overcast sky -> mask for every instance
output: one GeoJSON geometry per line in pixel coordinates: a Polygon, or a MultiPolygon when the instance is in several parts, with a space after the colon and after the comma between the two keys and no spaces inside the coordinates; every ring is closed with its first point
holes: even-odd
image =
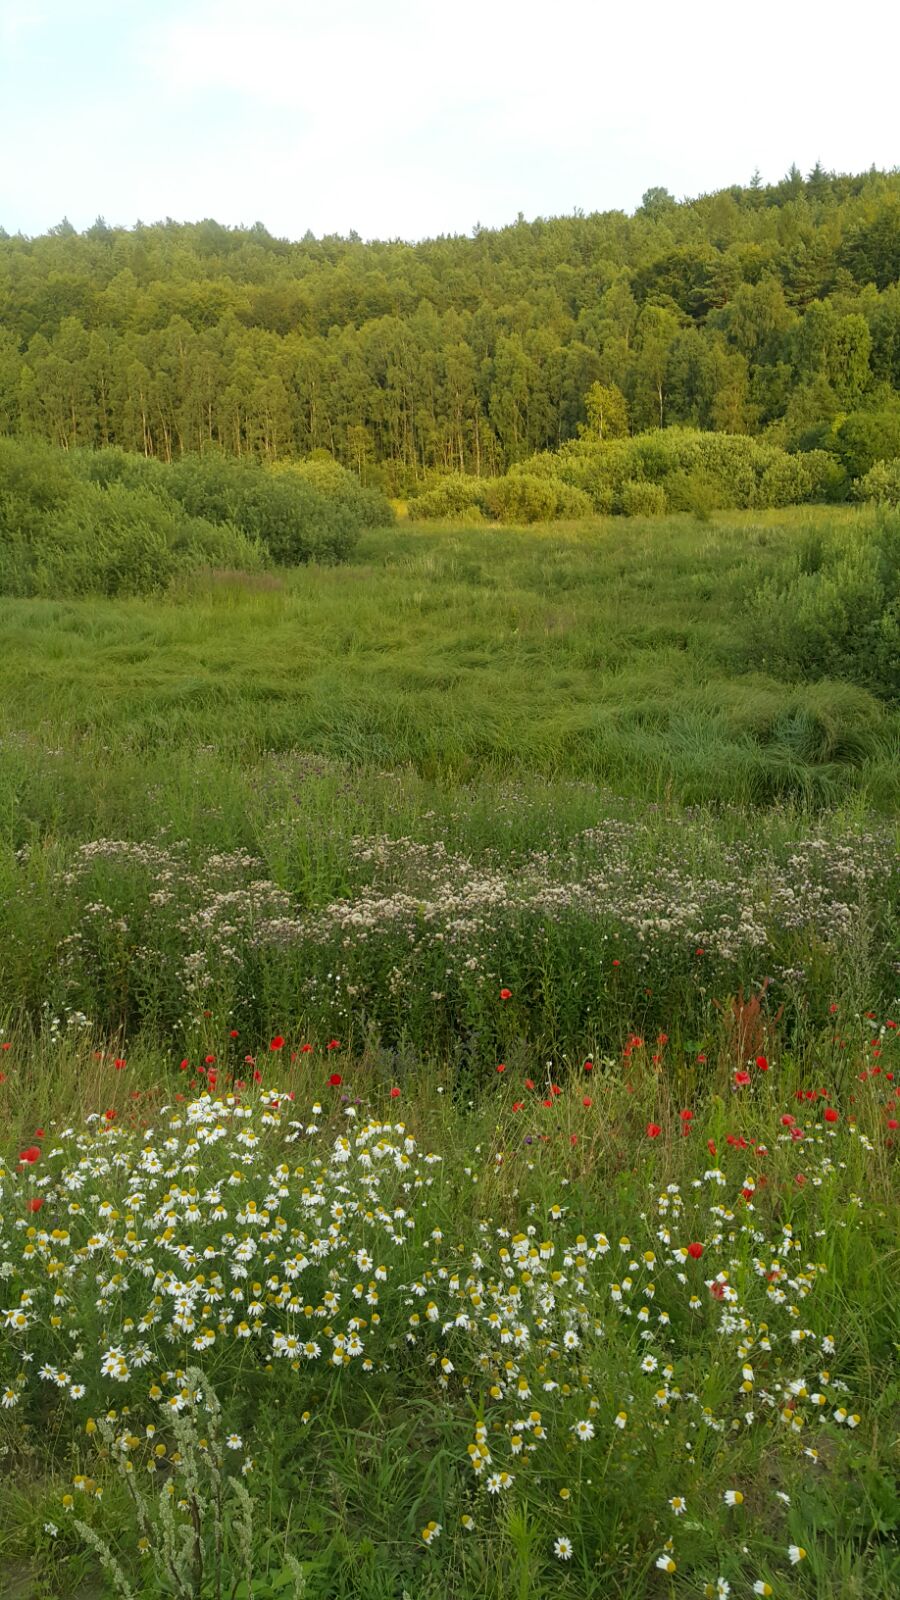
{"type": "Polygon", "coordinates": [[[707,0],[604,4],[604,0],[445,0],[141,0],[0,0],[0,224],[10,232],[39,233],[66,215],[80,229],[102,214],[109,223],[212,217],[229,224],[261,220],[277,235],[356,231],[365,237],[421,237],[573,210],[634,209],[649,185],[664,184],[679,198],[748,180],[757,165],[766,181],[780,179],[792,161],[846,171],[900,164],[896,77],[900,29],[886,0],[841,1],[765,0],[739,7],[707,0]]]}

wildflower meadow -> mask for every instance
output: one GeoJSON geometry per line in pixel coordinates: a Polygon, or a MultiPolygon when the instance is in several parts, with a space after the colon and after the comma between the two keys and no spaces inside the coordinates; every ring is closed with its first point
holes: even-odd
{"type": "Polygon", "coordinates": [[[778,570],[799,524],[661,524],[656,569],[647,533],[423,530],[363,534],[355,565],[289,572],[270,587],[215,574],[156,601],[16,600],[7,607],[0,768],[0,1597],[80,1600],[595,1600],[890,1600],[900,1592],[897,1265],[900,1033],[894,700],[843,669],[755,659],[740,616],[778,570]],[[607,638],[597,632],[603,584],[615,586],[607,638]]]}

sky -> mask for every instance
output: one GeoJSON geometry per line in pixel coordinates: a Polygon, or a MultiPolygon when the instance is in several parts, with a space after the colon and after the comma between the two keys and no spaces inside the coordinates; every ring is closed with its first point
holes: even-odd
{"type": "Polygon", "coordinates": [[[900,28],[885,0],[859,0],[850,10],[832,0],[763,0],[741,7],[703,0],[612,5],[601,0],[448,0],[152,0],[0,0],[0,227],[37,234],[67,217],[80,230],[101,214],[109,224],[213,218],[228,225],[261,221],[276,235],[297,238],[306,232],[414,239],[575,211],[634,210],[646,188],[662,184],[679,199],[748,180],[756,167],[766,181],[777,181],[791,165],[852,171],[900,165],[900,131],[895,84],[900,28]]]}

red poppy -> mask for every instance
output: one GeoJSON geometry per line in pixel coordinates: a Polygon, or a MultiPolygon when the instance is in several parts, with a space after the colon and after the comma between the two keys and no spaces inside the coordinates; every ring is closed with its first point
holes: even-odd
{"type": "Polygon", "coordinates": [[[216,1059],[215,1055],[211,1054],[204,1057],[205,1065],[211,1065],[215,1063],[216,1059]]]}
{"type": "Polygon", "coordinates": [[[254,1082],[259,1083],[262,1081],[262,1075],[260,1071],[256,1069],[253,1074],[253,1078],[254,1082]]]}
{"type": "Polygon", "coordinates": [[[898,1120],[895,1118],[888,1118],[886,1126],[891,1130],[896,1130],[900,1124],[898,1124],[898,1120]]]}
{"type": "Polygon", "coordinates": [[[330,1086],[335,1087],[342,1085],[342,1076],[338,1073],[334,1073],[330,1075],[328,1082],[329,1082],[330,1086]]]}
{"type": "Polygon", "coordinates": [[[229,1033],[229,1037],[233,1039],[237,1039],[239,1037],[239,1033],[237,1029],[232,1029],[229,1033]]]}
{"type": "Polygon", "coordinates": [[[326,1048],[329,1052],[341,1048],[340,1040],[333,1039],[328,1042],[326,1048]]]}
{"type": "Polygon", "coordinates": [[[28,1203],[28,1210],[33,1213],[38,1212],[44,1204],[44,1197],[40,1196],[37,1196],[30,1199],[28,1203]]]}
{"type": "Polygon", "coordinates": [[[19,1159],[20,1164],[33,1164],[40,1159],[41,1152],[39,1147],[35,1146],[30,1146],[21,1152],[19,1159]]]}
{"type": "Polygon", "coordinates": [[[0,1046],[4,1051],[8,1051],[11,1047],[11,1042],[3,1042],[0,1046]]]}
{"type": "Polygon", "coordinates": [[[395,1099],[399,1097],[401,1092],[399,1087],[393,1086],[390,1091],[390,1098],[395,1099]]]}
{"type": "Polygon", "coordinates": [[[115,1070],[121,1070],[125,1068],[127,1064],[126,1058],[115,1058],[114,1063],[115,1070]]]}
{"type": "Polygon", "coordinates": [[[823,1114],[825,1122],[832,1123],[836,1123],[839,1119],[839,1113],[834,1109],[829,1107],[825,1109],[823,1114]]]}
{"type": "Polygon", "coordinates": [[[714,1140],[711,1139],[707,1141],[707,1147],[710,1154],[715,1155],[717,1154],[717,1147],[714,1140]]]}
{"type": "Polygon", "coordinates": [[[690,1123],[693,1119],[694,1113],[688,1109],[683,1109],[680,1113],[681,1122],[690,1123]]]}
{"type": "Polygon", "coordinates": [[[756,1066],[759,1070],[764,1072],[769,1070],[769,1063],[767,1057],[764,1055],[758,1055],[755,1059],[756,1066]]]}
{"type": "Polygon", "coordinates": [[[583,1064],[583,1070],[588,1073],[593,1070],[594,1064],[591,1059],[587,1059],[583,1064]]]}
{"type": "Polygon", "coordinates": [[[496,1070],[498,1074],[503,1074],[506,1070],[506,1064],[502,1062],[496,1065],[496,1070]]]}
{"type": "Polygon", "coordinates": [[[105,1119],[110,1122],[115,1120],[117,1114],[115,1108],[110,1108],[105,1111],[104,1114],[105,1119]]]}
{"type": "Polygon", "coordinates": [[[588,1096],[584,1096],[582,1103],[585,1108],[590,1108],[592,1105],[592,1098],[588,1096]]]}
{"type": "Polygon", "coordinates": [[[533,1090],[535,1086],[534,1081],[529,1078],[524,1079],[525,1088],[528,1090],[533,1090]]]}
{"type": "Polygon", "coordinates": [[[505,1001],[512,997],[512,991],[508,988],[500,988],[499,994],[501,999],[505,1001]]]}
{"type": "Polygon", "coordinates": [[[43,1128],[39,1128],[35,1130],[34,1137],[41,1140],[44,1136],[44,1132],[43,1128]]]}
{"type": "Polygon", "coordinates": [[[734,1075],[734,1080],[737,1085],[744,1086],[750,1083],[750,1075],[745,1071],[737,1071],[734,1075]]]}
{"type": "Polygon", "coordinates": [[[704,1250],[702,1243],[698,1242],[691,1242],[687,1248],[687,1253],[693,1260],[698,1260],[702,1257],[704,1250]]]}
{"type": "Polygon", "coordinates": [[[524,1107],[524,1102],[520,1101],[514,1101],[512,1107],[513,1113],[521,1111],[524,1107]]]}
{"type": "Polygon", "coordinates": [[[310,1053],[314,1048],[312,1044],[308,1043],[304,1043],[301,1047],[301,1053],[310,1053]]]}
{"type": "Polygon", "coordinates": [[[283,1048],[285,1041],[283,1037],[278,1035],[271,1038],[269,1047],[271,1051],[278,1051],[283,1048]]]}
{"type": "Polygon", "coordinates": [[[660,1125],[651,1122],[647,1124],[646,1132],[649,1137],[654,1139],[659,1136],[662,1130],[660,1125]]]}
{"type": "Polygon", "coordinates": [[[718,1300],[723,1300],[725,1292],[724,1286],[717,1280],[710,1285],[710,1294],[718,1300]]]}

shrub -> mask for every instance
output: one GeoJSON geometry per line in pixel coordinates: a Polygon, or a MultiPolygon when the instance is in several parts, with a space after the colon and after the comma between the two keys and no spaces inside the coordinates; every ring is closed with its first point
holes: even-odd
{"type": "Polygon", "coordinates": [[[841,502],[847,498],[850,487],[850,480],[844,468],[827,449],[812,449],[803,453],[803,463],[811,478],[810,500],[820,502],[841,502]]]}
{"type": "Polygon", "coordinates": [[[329,458],[279,464],[267,469],[275,476],[284,475],[290,480],[297,480],[307,485],[332,503],[346,509],[360,528],[374,528],[390,526],[396,521],[391,503],[380,490],[362,486],[357,477],[334,460],[329,458]]]}
{"type": "Polygon", "coordinates": [[[786,455],[781,452],[765,469],[760,478],[758,504],[765,507],[778,508],[808,500],[812,494],[813,475],[806,465],[807,457],[786,455]]]}
{"type": "MultiPolygon", "coordinates": [[[[556,505],[555,516],[560,519],[569,519],[576,520],[591,516],[596,509],[589,495],[583,490],[559,480],[553,480],[556,494],[556,505]]],[[[606,515],[612,510],[612,496],[605,508],[606,515]]],[[[603,509],[598,506],[597,510],[603,509]]]]}
{"type": "Polygon", "coordinates": [[[176,574],[213,564],[253,570],[265,564],[262,547],[228,522],[216,524],[190,514],[159,489],[169,469],[119,451],[69,458],[47,446],[0,440],[0,592],[21,595],[139,595],[163,591],[176,574]]]}
{"type": "Polygon", "coordinates": [[[346,559],[363,528],[389,525],[395,519],[389,503],[379,491],[363,488],[354,476],[330,458],[266,467],[254,460],[236,459],[216,453],[183,457],[171,465],[115,449],[73,452],[73,468],[82,480],[107,490],[115,485],[148,493],[214,525],[230,524],[250,541],[258,541],[278,564],[298,564],[311,560],[329,561],[346,559]]]}
{"type": "Polygon", "coordinates": [[[488,510],[497,520],[513,523],[529,523],[552,520],[556,513],[557,495],[553,480],[517,471],[491,483],[486,496],[488,510]]]}
{"type": "Polygon", "coordinates": [[[836,423],[831,435],[831,447],[851,478],[863,477],[878,461],[892,460],[900,456],[900,404],[881,406],[878,410],[851,412],[836,423]]]}
{"type": "Polygon", "coordinates": [[[558,479],[588,495],[596,512],[623,511],[626,484],[641,483],[663,488],[667,505],[703,516],[715,509],[781,505],[815,499],[844,498],[847,478],[834,456],[817,451],[794,457],[775,444],[747,436],[674,428],[624,439],[602,441],[586,437],[569,444],[555,454],[545,453],[527,460],[517,471],[558,479]]]}
{"type": "Polygon", "coordinates": [[[620,504],[623,514],[627,516],[641,516],[648,517],[664,515],[666,510],[666,491],[660,484],[629,479],[622,487],[620,504]]]}
{"type": "Polygon", "coordinates": [[[689,472],[681,470],[670,475],[666,480],[665,491],[668,505],[670,510],[691,512],[700,520],[707,520],[713,512],[722,507],[722,497],[719,485],[709,473],[701,467],[689,472]]]}
{"type": "Polygon", "coordinates": [[[801,542],[786,568],[762,588],[752,612],[753,660],[792,677],[850,679],[889,700],[900,698],[900,515],[885,512],[870,522],[845,528],[813,552],[801,542]]]}
{"type": "Polygon", "coordinates": [[[456,474],[445,477],[439,484],[420,495],[409,500],[408,509],[410,518],[425,520],[452,520],[464,518],[480,517],[486,508],[486,496],[490,486],[488,480],[456,474]]]}
{"type": "Polygon", "coordinates": [[[0,437],[0,540],[5,545],[10,542],[29,539],[34,531],[42,527],[47,518],[66,504],[76,492],[77,486],[63,453],[43,444],[0,437]]]}
{"type": "Polygon", "coordinates": [[[855,490],[857,498],[865,502],[872,502],[900,508],[900,458],[891,462],[879,461],[856,483],[855,490]]]}
{"type": "Polygon", "coordinates": [[[271,473],[256,463],[215,456],[185,457],[167,469],[169,492],[190,515],[201,516],[214,523],[231,522],[250,538],[259,541],[278,565],[293,565],[315,560],[328,562],[348,559],[357,541],[361,524],[348,506],[328,497],[296,475],[271,473]]]}

